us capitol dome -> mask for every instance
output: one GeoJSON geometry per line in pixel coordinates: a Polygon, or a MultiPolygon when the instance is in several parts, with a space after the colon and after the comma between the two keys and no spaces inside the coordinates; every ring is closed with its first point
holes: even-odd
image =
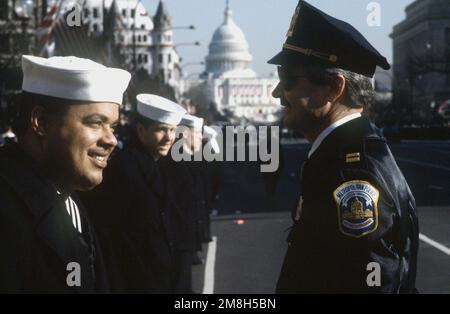
{"type": "Polygon", "coordinates": [[[270,124],[278,121],[280,110],[279,101],[272,97],[272,91],[279,82],[276,75],[261,77],[254,72],[251,66],[252,56],[249,51],[249,46],[243,32],[234,21],[227,1],[222,24],[213,32],[208,54],[205,58],[205,70],[198,80],[184,80],[186,90],[195,85],[204,84],[204,92],[206,97],[229,122],[244,124],[250,123],[257,124],[270,124]]]}
{"type": "Polygon", "coordinates": [[[240,28],[235,23],[232,18],[232,14],[227,1],[227,4],[224,15],[224,20],[222,24],[214,33],[209,48],[209,53],[206,59],[206,72],[216,78],[220,77],[225,78],[237,77],[242,78],[255,78],[256,74],[251,68],[252,55],[249,52],[249,48],[244,34],[240,28]]]}

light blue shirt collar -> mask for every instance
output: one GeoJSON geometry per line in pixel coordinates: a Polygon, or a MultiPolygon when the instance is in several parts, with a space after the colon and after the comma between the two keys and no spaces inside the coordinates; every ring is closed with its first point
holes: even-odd
{"type": "Polygon", "coordinates": [[[311,148],[308,154],[308,160],[312,155],[319,147],[323,141],[333,130],[342,125],[348,122],[357,118],[361,117],[361,113],[355,113],[350,115],[349,115],[336,121],[329,126],[323,131],[321,133],[316,139],[313,143],[311,148]]]}

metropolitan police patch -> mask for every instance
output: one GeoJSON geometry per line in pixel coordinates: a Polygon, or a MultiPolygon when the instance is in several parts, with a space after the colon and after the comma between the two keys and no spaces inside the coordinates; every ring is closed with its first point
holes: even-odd
{"type": "Polygon", "coordinates": [[[379,191],[368,182],[364,181],[355,180],[346,182],[341,185],[334,191],[333,195],[337,206],[339,226],[340,230],[343,234],[358,238],[368,234],[376,230],[378,225],[378,212],[377,205],[379,197],[379,191]]]}

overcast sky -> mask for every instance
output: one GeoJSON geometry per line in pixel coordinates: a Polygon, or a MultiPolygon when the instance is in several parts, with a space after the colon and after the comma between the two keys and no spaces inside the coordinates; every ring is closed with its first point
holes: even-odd
{"type": "MultiPolygon", "coordinates": [[[[230,0],[230,5],[235,23],[244,31],[253,58],[252,67],[259,75],[266,75],[274,70],[274,66],[269,65],[265,62],[280,50],[294,10],[298,2],[297,0],[230,0]]],[[[309,0],[308,2],[335,17],[350,23],[355,27],[391,62],[392,58],[392,41],[389,37],[394,25],[403,20],[405,16],[405,7],[414,1],[412,0],[309,0]],[[370,27],[367,23],[367,17],[370,12],[366,9],[370,2],[377,2],[381,9],[381,27],[370,27]]],[[[173,26],[185,26],[194,24],[197,30],[174,30],[174,42],[179,43],[200,41],[202,46],[178,46],[178,51],[183,59],[182,63],[203,61],[208,52],[208,47],[215,29],[222,24],[225,5],[226,0],[164,0],[173,19],[173,26]]],[[[149,13],[154,16],[159,0],[142,0],[149,13]]],[[[184,70],[190,73],[200,72],[204,69],[202,65],[185,66],[184,70]]]]}

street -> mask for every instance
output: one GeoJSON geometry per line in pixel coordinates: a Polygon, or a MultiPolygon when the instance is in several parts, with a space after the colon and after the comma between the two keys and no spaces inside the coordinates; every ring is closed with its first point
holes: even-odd
{"type": "MultiPolygon", "coordinates": [[[[194,266],[194,290],[206,293],[253,293],[258,294],[273,293],[287,246],[285,240],[291,221],[289,210],[296,204],[299,185],[299,169],[306,156],[310,146],[306,144],[283,145],[282,159],[282,169],[274,195],[270,197],[270,188],[265,188],[264,182],[272,182],[270,175],[265,177],[258,171],[259,165],[249,163],[223,163],[222,186],[217,215],[212,217],[212,233],[214,240],[204,250],[205,265],[194,266]]],[[[411,141],[390,144],[392,151],[410,186],[417,201],[420,226],[420,242],[417,281],[417,287],[421,293],[450,293],[450,142],[429,142],[411,141]]]]}

